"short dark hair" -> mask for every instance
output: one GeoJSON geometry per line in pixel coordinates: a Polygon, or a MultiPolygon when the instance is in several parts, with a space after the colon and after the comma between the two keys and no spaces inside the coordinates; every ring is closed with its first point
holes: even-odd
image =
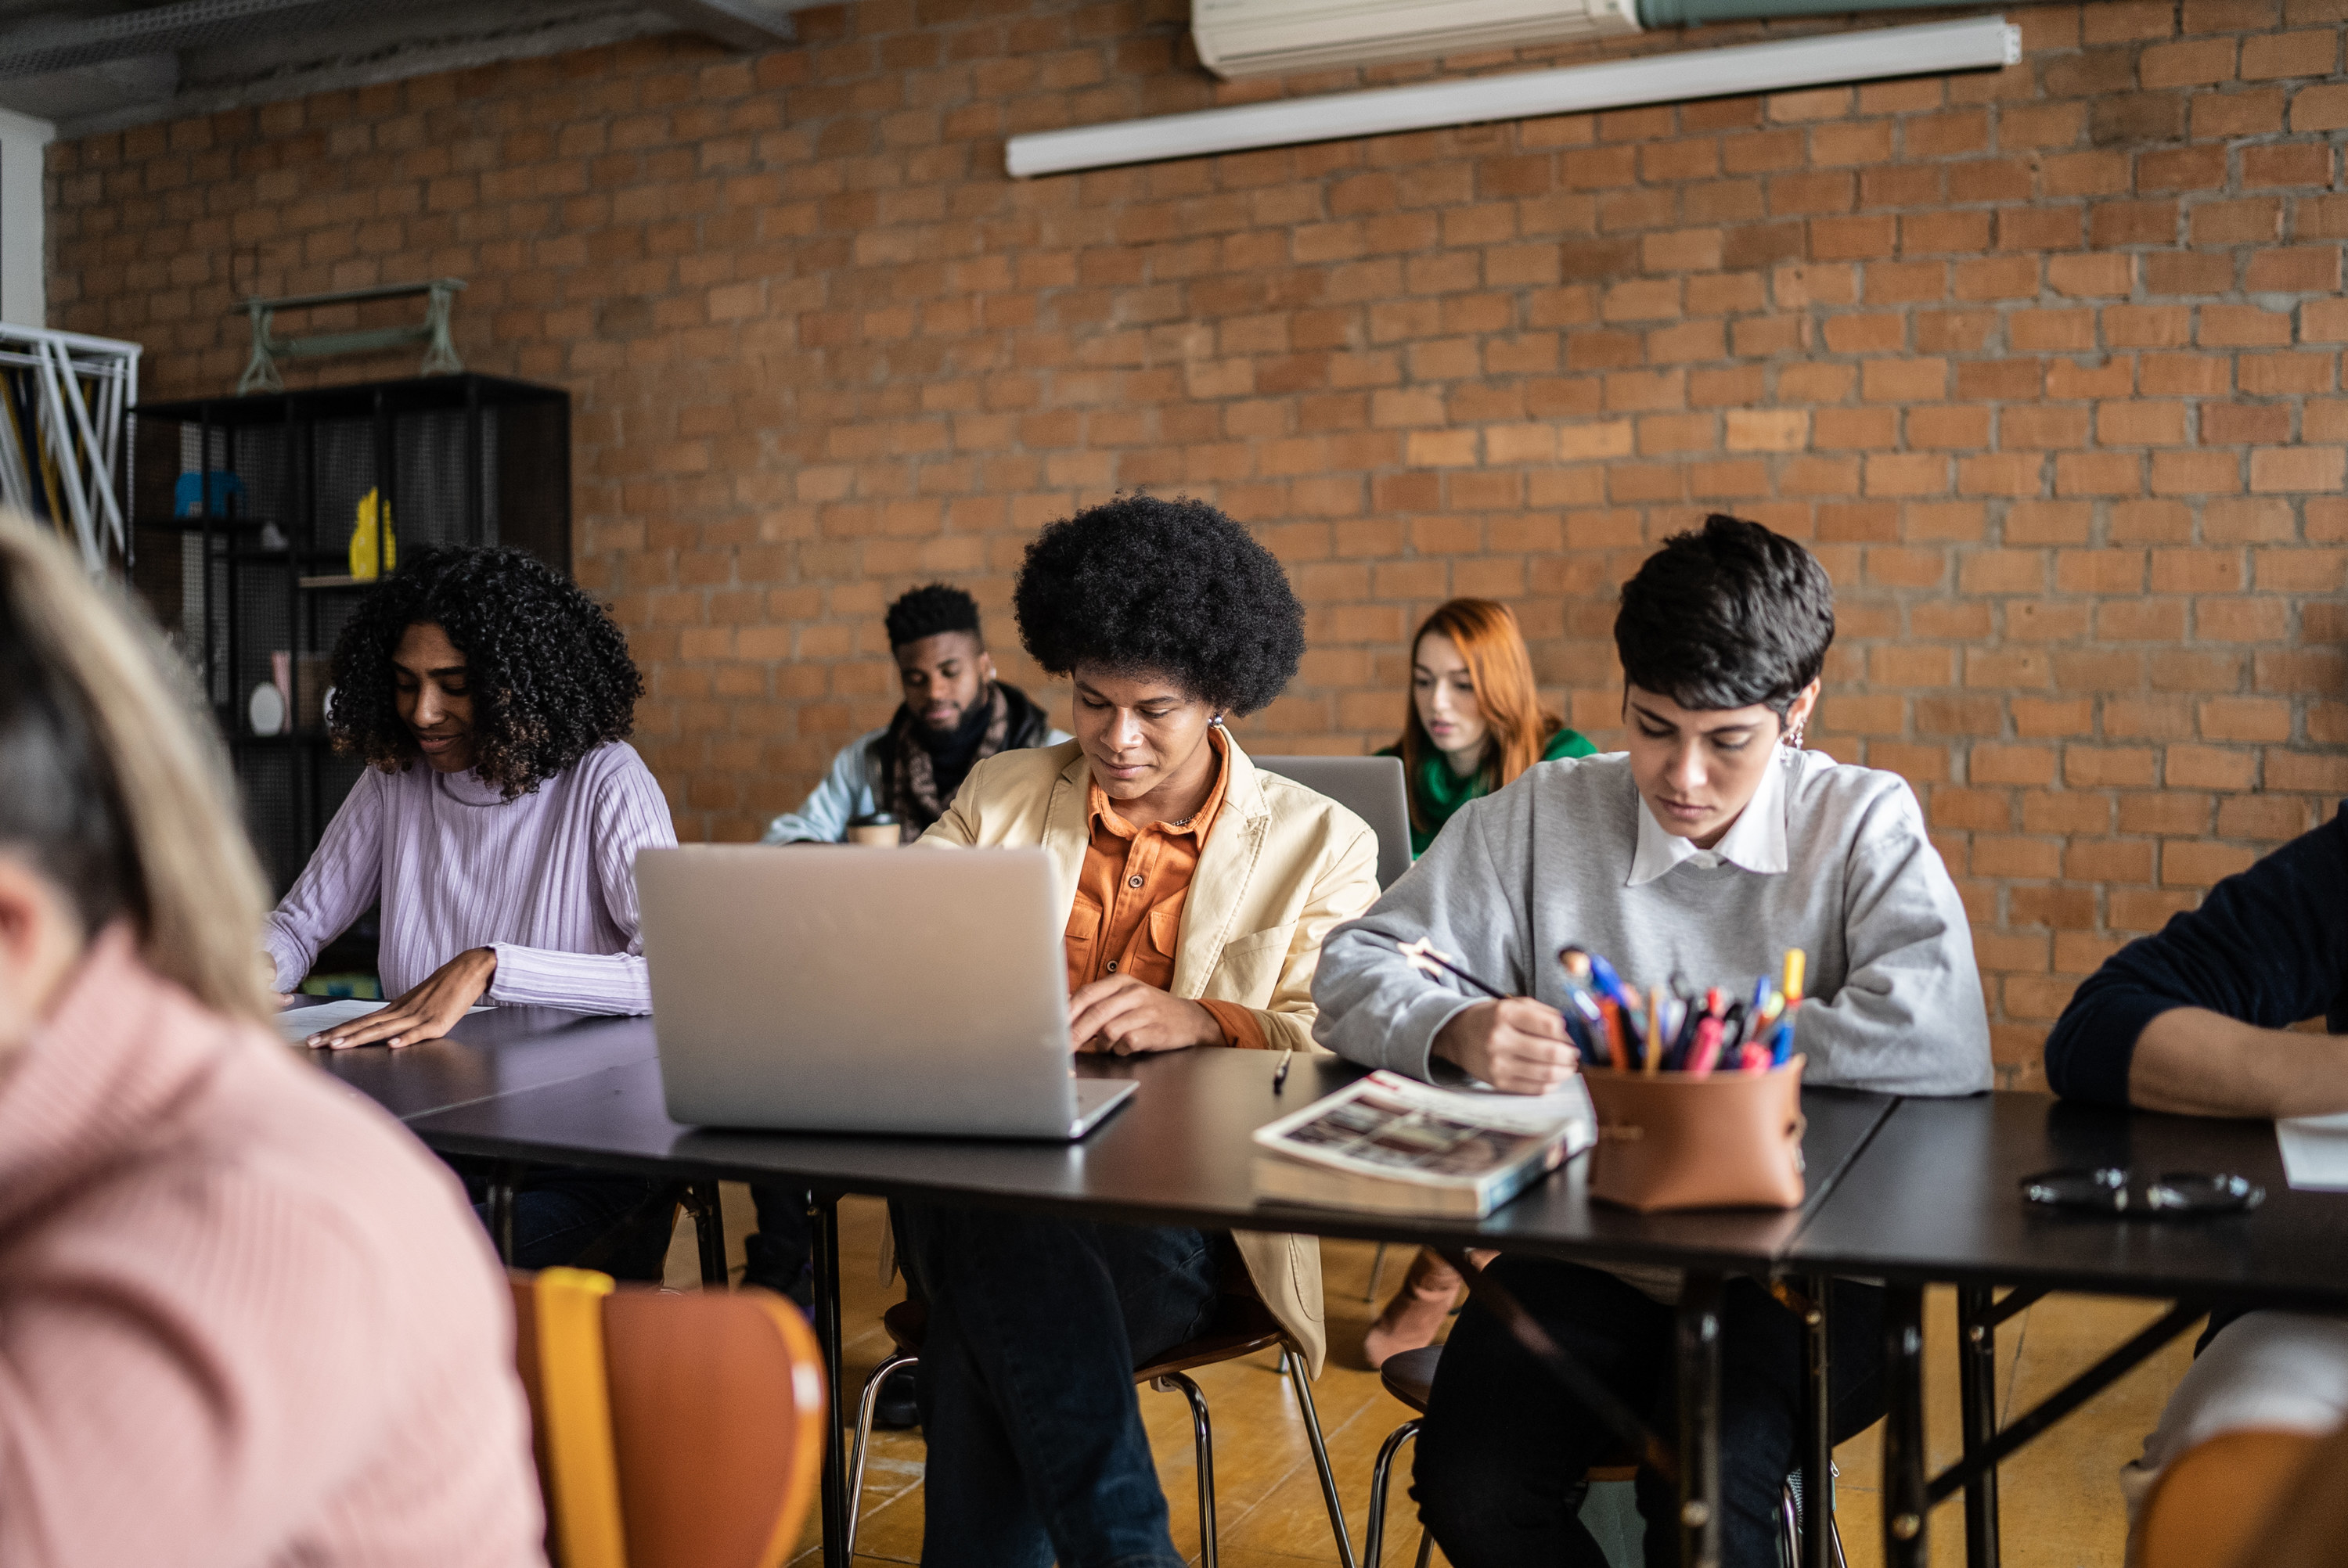
{"type": "Polygon", "coordinates": [[[1835,631],[1832,583],[1816,559],[1801,546],[1752,521],[1713,513],[1700,530],[1671,536],[1622,588],[1614,637],[1627,682],[1692,710],[1723,710],[1764,704],[1783,718],[1794,699],[1819,675],[1835,631]]]}
{"type": "Polygon", "coordinates": [[[633,731],[633,706],[645,689],[622,632],[593,597],[519,548],[424,547],[405,553],[397,569],[362,597],[335,645],[332,669],[336,695],[329,725],[335,746],[388,772],[405,768],[421,754],[397,712],[392,659],[407,626],[437,623],[468,661],[477,774],[512,799],[573,765],[598,745],[625,739],[633,731]]]}
{"type": "Polygon", "coordinates": [[[1241,527],[1205,502],[1135,495],[1117,497],[1047,526],[1027,549],[1013,597],[1024,646],[1045,671],[1060,676],[1087,664],[1124,674],[1159,674],[1223,712],[1238,716],[1261,710],[1280,695],[1299,667],[1304,646],[1303,610],[1277,559],[1241,527]]]}
{"type": "MultiPolygon", "coordinates": [[[[142,879],[117,781],[103,745],[67,671],[52,668],[36,641],[36,629],[11,613],[0,613],[0,843],[23,851],[74,907],[86,940],[118,914],[130,913],[144,923],[142,879]]],[[[0,569],[0,588],[11,597],[30,588],[0,569]]]]}
{"type": "Polygon", "coordinates": [[[982,640],[978,605],[971,595],[962,589],[942,583],[933,583],[910,590],[891,604],[884,614],[889,644],[895,650],[939,634],[960,631],[982,640]]]}

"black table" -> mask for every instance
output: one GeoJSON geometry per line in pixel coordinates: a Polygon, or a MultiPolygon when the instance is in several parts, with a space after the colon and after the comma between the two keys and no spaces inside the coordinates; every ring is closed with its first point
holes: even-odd
{"type": "Polygon", "coordinates": [[[2003,1092],[1961,1100],[1904,1099],[1825,1202],[1809,1215],[1780,1266],[1807,1275],[1859,1275],[1886,1280],[1889,1413],[1883,1450],[1886,1563],[1923,1563],[1931,1505],[1964,1490],[1969,1564],[1993,1568],[1998,1555],[1995,1465],[2190,1327],[2209,1307],[2250,1304],[2338,1311],[2348,1307],[2348,1194],[2291,1191],[2271,1122],[2178,1117],[2080,1105],[2039,1093],[2003,1092]],[[2056,1289],[2174,1300],[2177,1307],[2003,1430],[1996,1426],[1994,1362],[1997,1325],[2056,1289]],[[2147,1177],[2171,1171],[2236,1172],[2265,1187],[2264,1204],[2249,1214],[2191,1220],[2061,1215],[2024,1205],[2017,1192],[2021,1177],[2062,1166],[2126,1166],[2147,1177]],[[1927,1478],[1922,1429],[1921,1291],[1928,1282],[1958,1286],[1964,1460],[1939,1477],[1927,1478]]]}
{"type": "MultiPolygon", "coordinates": [[[[1359,1076],[1361,1070],[1327,1059],[1296,1060],[1283,1094],[1271,1090],[1275,1058],[1256,1051],[1198,1050],[1133,1059],[1079,1058],[1080,1074],[1138,1080],[1138,1093],[1085,1142],[1072,1145],[988,1140],[734,1132],[680,1126],[665,1113],[656,1061],[638,1061],[411,1117],[411,1130],[441,1153],[662,1173],[691,1180],[786,1181],[814,1191],[816,1318],[828,1358],[836,1433],[841,1425],[836,1199],[845,1193],[981,1203],[1125,1222],[1298,1232],[1445,1246],[1489,1246],[1572,1260],[1659,1263],[1689,1270],[1680,1331],[1698,1353],[1684,1358],[1684,1525],[1690,1563],[1716,1562],[1717,1286],[1731,1272],[1766,1275],[1890,1111],[1890,1097],[1822,1089],[1804,1092],[1809,1199],[1804,1210],[1637,1215],[1590,1203],[1581,1160],[1483,1222],[1412,1218],[1258,1204],[1251,1186],[1252,1130],[1359,1076]]],[[[839,1563],[848,1502],[837,1442],[827,1447],[823,1504],[827,1563],[839,1563]]]]}
{"type": "MultiPolygon", "coordinates": [[[[304,1052],[324,1071],[405,1120],[512,1092],[538,1088],[619,1065],[653,1061],[656,1052],[649,1019],[602,1017],[551,1009],[499,1007],[459,1020],[448,1037],[395,1050],[386,1046],[304,1052]]],[[[335,999],[303,997],[281,1015],[289,1019],[335,999]]]]}

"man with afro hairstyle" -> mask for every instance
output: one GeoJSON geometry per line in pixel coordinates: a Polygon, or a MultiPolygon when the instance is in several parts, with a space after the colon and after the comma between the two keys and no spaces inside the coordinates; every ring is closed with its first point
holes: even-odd
{"type": "MultiPolygon", "coordinates": [[[[1240,527],[1206,504],[1129,496],[1052,524],[1029,547],[1013,600],[1025,647],[1043,669],[1074,682],[1074,741],[983,761],[922,844],[942,846],[1042,846],[1056,861],[1064,903],[1073,1050],[1124,1054],[1196,1048],[1310,1049],[1313,975],[1323,934],[1376,900],[1376,837],[1360,818],[1328,798],[1254,768],[1223,722],[1266,707],[1293,676],[1303,649],[1302,610],[1277,560],[1240,527]]],[[[906,1203],[897,1213],[903,1259],[932,1308],[919,1370],[928,1457],[923,1563],[940,1568],[1180,1568],[1131,1380],[1135,1368],[1208,1327],[1225,1286],[1243,1270],[1307,1367],[1317,1373],[1324,1348],[1317,1245],[1308,1238],[1081,1222],[1031,1214],[906,1203]]]]}
{"type": "Polygon", "coordinates": [[[999,681],[981,633],[978,606],[966,591],[939,582],[911,589],[889,607],[884,620],[904,699],[888,725],[860,736],[837,755],[826,776],[797,811],[775,817],[763,837],[767,844],[843,841],[851,819],[885,813],[895,816],[902,842],[911,843],[939,817],[975,763],[1003,751],[1061,743],[1069,737],[1050,726],[1043,710],[1018,689],[999,681]]]}

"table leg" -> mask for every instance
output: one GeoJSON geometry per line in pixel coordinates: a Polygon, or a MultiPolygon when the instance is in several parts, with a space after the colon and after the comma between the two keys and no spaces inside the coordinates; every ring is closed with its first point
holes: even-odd
{"type": "Polygon", "coordinates": [[[842,1437],[845,1426],[842,1389],[841,1314],[836,1196],[810,1193],[808,1205],[815,1332],[823,1350],[829,1419],[820,1476],[820,1516],[824,1568],[849,1568],[847,1512],[854,1503],[848,1494],[842,1437]]]}
{"type": "Polygon", "coordinates": [[[716,1182],[693,1184],[687,1187],[687,1203],[694,1214],[702,1281],[705,1288],[724,1289],[729,1286],[730,1272],[726,1260],[725,1228],[720,1189],[716,1182]]]}
{"type": "MultiPolygon", "coordinates": [[[[1993,1291],[1985,1287],[1962,1287],[1958,1293],[1959,1353],[1963,1452],[1969,1460],[1997,1433],[1995,1321],[1992,1315],[1993,1291]]],[[[1996,1469],[1993,1465],[1964,1486],[1968,1568],[2000,1568],[2000,1534],[1996,1469]]]]}
{"type": "Polygon", "coordinates": [[[1802,1464],[1803,1474],[1802,1568],[1829,1568],[1833,1501],[1832,1416],[1829,1350],[1830,1278],[1820,1275],[1803,1281],[1809,1302],[1805,1318],[1805,1385],[1802,1464]]]}
{"type": "Polygon", "coordinates": [[[1681,1507],[1681,1561],[1685,1568],[1716,1568],[1721,1562],[1722,1516],[1719,1479],[1720,1397],[1720,1276],[1690,1272],[1684,1278],[1677,1311],[1677,1341],[1681,1507]]]}
{"type": "Polygon", "coordinates": [[[516,1193],[520,1176],[520,1168],[515,1162],[499,1162],[491,1175],[487,1196],[493,1243],[500,1261],[510,1268],[513,1266],[516,1193]]]}
{"type": "Polygon", "coordinates": [[[1921,1286],[1894,1285],[1886,1287],[1883,1333],[1887,1412],[1882,1445],[1881,1500],[1885,1568],[1916,1568],[1929,1561],[1926,1540],[1927,1491],[1923,1411],[1923,1293],[1921,1286]]]}

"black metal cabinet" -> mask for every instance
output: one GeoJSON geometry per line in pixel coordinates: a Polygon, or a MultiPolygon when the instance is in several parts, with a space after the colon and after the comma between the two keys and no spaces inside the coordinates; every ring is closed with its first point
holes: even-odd
{"type": "Polygon", "coordinates": [[[233,758],[246,821],[265,871],[280,895],[292,885],[362,765],[330,750],[320,713],[324,660],[370,577],[354,578],[349,547],[363,507],[372,494],[402,552],[430,543],[502,543],[520,547],[570,574],[570,398],[565,391],[486,375],[465,374],[259,395],[148,405],[136,411],[132,514],[139,535],[132,582],[193,667],[233,758]],[[248,708],[255,687],[273,683],[282,654],[289,688],[284,728],[257,734],[248,708]]]}

